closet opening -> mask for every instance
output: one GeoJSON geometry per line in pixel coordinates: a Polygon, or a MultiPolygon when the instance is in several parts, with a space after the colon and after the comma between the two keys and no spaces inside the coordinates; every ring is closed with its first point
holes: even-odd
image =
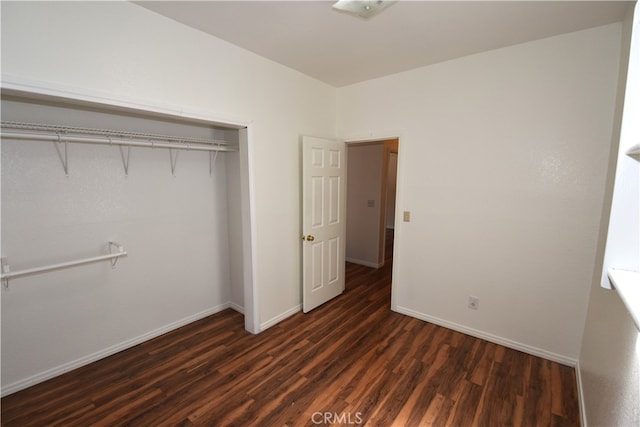
{"type": "Polygon", "coordinates": [[[3,273],[46,265],[56,265],[109,252],[108,242],[118,242],[128,253],[113,266],[108,262],[90,264],[11,279],[10,289],[2,291],[2,330],[3,388],[6,393],[14,392],[230,307],[244,315],[245,330],[258,334],[252,255],[253,225],[250,164],[250,129],[244,123],[228,123],[199,113],[193,114],[176,109],[135,104],[49,90],[36,92],[3,88],[1,101],[2,139],[2,188],[1,237],[3,273]]]}

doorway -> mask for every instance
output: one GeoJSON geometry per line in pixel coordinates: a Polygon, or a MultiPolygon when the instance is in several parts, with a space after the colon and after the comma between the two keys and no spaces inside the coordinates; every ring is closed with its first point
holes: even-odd
{"type": "Polygon", "coordinates": [[[395,208],[397,179],[398,137],[360,142],[347,142],[347,222],[346,245],[346,261],[378,269],[383,267],[391,255],[395,225],[395,208]]]}

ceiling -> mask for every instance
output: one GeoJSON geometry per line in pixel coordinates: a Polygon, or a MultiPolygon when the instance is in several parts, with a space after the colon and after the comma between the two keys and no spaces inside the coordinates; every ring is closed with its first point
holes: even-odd
{"type": "Polygon", "coordinates": [[[339,87],[485,51],[623,20],[626,12],[633,2],[623,1],[399,1],[368,21],[333,10],[331,1],[143,1],[136,3],[143,7],[229,42],[334,86],[339,87]]]}

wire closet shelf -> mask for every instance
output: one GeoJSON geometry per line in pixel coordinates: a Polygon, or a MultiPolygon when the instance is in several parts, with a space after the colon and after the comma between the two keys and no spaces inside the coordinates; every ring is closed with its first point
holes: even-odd
{"type": "Polygon", "coordinates": [[[44,124],[29,123],[10,121],[1,121],[0,126],[2,133],[2,138],[11,139],[61,142],[68,142],[155,148],[160,148],[182,150],[214,151],[238,151],[237,144],[222,140],[177,136],[163,135],[135,132],[78,127],[44,124]]]}

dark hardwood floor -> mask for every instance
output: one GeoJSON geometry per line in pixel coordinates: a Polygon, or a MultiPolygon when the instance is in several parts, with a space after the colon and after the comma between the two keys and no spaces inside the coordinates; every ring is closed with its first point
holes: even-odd
{"type": "Polygon", "coordinates": [[[384,267],[377,270],[348,263],[346,291],[343,295],[307,314],[299,313],[256,336],[243,331],[243,316],[231,310],[226,310],[137,346],[2,399],[2,426],[192,426],[299,426],[330,425],[415,426],[443,425],[460,426],[575,426],[580,424],[574,369],[390,311],[391,261],[384,267]]]}

